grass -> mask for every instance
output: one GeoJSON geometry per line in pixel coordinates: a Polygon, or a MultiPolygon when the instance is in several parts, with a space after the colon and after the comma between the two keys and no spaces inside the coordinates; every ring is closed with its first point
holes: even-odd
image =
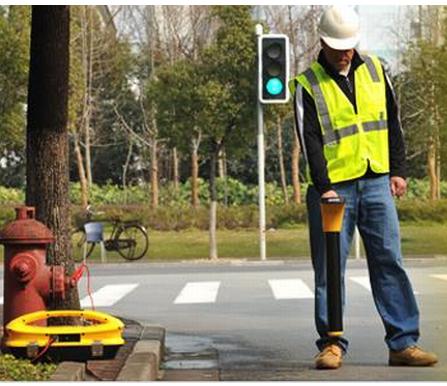
{"type": "MultiPolygon", "coordinates": [[[[178,232],[174,231],[163,232],[150,230],[149,235],[150,240],[149,255],[145,260],[158,261],[173,261],[203,259],[208,258],[208,232],[193,229],[178,232]]],[[[425,255],[429,256],[438,255],[447,255],[447,224],[415,223],[402,223],[401,228],[403,256],[425,255]]],[[[277,258],[284,259],[308,258],[309,252],[307,229],[306,225],[300,225],[292,229],[269,230],[266,235],[267,243],[267,256],[271,259],[277,258]]],[[[258,259],[259,253],[259,237],[257,229],[242,229],[238,230],[219,230],[217,235],[219,256],[223,258],[245,258],[258,259]]],[[[107,261],[125,261],[115,252],[107,252],[107,261]]],[[[100,254],[99,248],[95,248],[93,259],[99,259],[100,254]]]]}
{"type": "MultiPolygon", "coordinates": [[[[145,260],[156,261],[175,261],[201,259],[208,259],[208,232],[195,229],[190,229],[182,231],[149,231],[149,253],[145,260]]],[[[442,255],[447,256],[447,224],[431,223],[401,223],[402,248],[404,256],[425,256],[442,255]]],[[[298,225],[293,228],[270,230],[266,233],[267,247],[267,257],[271,259],[292,259],[302,258],[307,259],[310,254],[308,242],[308,233],[306,225],[298,225]]],[[[257,229],[240,229],[238,230],[219,230],[217,234],[218,246],[218,255],[222,258],[240,258],[259,259],[259,235],[257,229]]],[[[117,252],[107,251],[107,261],[112,262],[125,261],[117,252]]],[[[97,245],[93,253],[92,260],[100,260],[100,249],[97,245]]],[[[3,258],[3,248],[0,248],[0,258],[3,258]]]]}

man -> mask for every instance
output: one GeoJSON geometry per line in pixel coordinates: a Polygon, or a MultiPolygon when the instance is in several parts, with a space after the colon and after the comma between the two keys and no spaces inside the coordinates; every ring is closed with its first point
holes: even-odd
{"type": "Polygon", "coordinates": [[[342,196],[346,202],[343,226],[340,236],[341,244],[342,289],[344,301],[344,272],[355,225],[359,230],[365,246],[373,297],[386,331],[385,341],[389,349],[389,365],[428,366],[437,363],[436,355],[422,350],[416,346],[419,335],[419,313],[411,285],[402,265],[398,219],[393,196],[400,197],[406,193],[405,150],[396,101],[389,81],[378,58],[371,56],[362,56],[354,48],[359,42],[359,23],[357,14],[350,7],[332,6],[325,11],[321,19],[319,29],[322,48],[317,61],[312,64],[309,69],[290,82],[290,88],[294,97],[295,116],[301,144],[310,169],[311,184],[306,196],[308,215],[312,261],[315,273],[315,324],[320,337],[316,343],[320,352],[316,358],[316,367],[320,369],[335,369],[341,367],[343,354],[348,350],[348,340],[343,337],[329,337],[326,295],[325,253],[320,210],[320,198],[342,196]]]}

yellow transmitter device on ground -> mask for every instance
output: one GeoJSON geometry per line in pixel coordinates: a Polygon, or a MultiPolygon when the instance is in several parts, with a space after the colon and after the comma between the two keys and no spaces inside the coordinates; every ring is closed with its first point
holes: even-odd
{"type": "Polygon", "coordinates": [[[124,325],[122,321],[105,313],[89,310],[59,310],[55,311],[39,311],[23,315],[13,320],[7,324],[3,342],[3,346],[15,356],[29,358],[36,358],[44,354],[52,359],[63,360],[109,359],[114,357],[117,351],[125,342],[122,336],[124,325]],[[68,319],[72,319],[73,324],[41,325],[53,317],[63,321],[68,319]]]}

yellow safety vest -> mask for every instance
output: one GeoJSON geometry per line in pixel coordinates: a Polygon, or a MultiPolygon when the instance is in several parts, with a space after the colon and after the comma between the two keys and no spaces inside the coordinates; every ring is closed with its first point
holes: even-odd
{"type": "Polygon", "coordinates": [[[367,172],[368,163],[373,171],[377,173],[389,173],[389,163],[388,128],[386,100],[386,86],[383,72],[379,59],[373,56],[361,56],[364,61],[354,72],[355,82],[357,111],[341,89],[318,62],[314,62],[308,70],[291,80],[289,86],[293,95],[295,91],[295,80],[314,98],[322,134],[324,155],[327,162],[327,166],[330,182],[335,183],[350,180],[363,176],[367,172]]]}

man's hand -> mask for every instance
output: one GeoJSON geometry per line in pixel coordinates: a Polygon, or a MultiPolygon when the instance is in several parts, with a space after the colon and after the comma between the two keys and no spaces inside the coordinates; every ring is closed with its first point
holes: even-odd
{"type": "Polygon", "coordinates": [[[407,185],[406,181],[404,178],[397,176],[393,176],[390,178],[390,182],[391,192],[393,196],[401,197],[406,193],[407,185]]]}
{"type": "Polygon", "coordinates": [[[338,197],[338,195],[336,191],[334,190],[330,190],[326,192],[321,195],[321,198],[325,198],[338,197]]]}

